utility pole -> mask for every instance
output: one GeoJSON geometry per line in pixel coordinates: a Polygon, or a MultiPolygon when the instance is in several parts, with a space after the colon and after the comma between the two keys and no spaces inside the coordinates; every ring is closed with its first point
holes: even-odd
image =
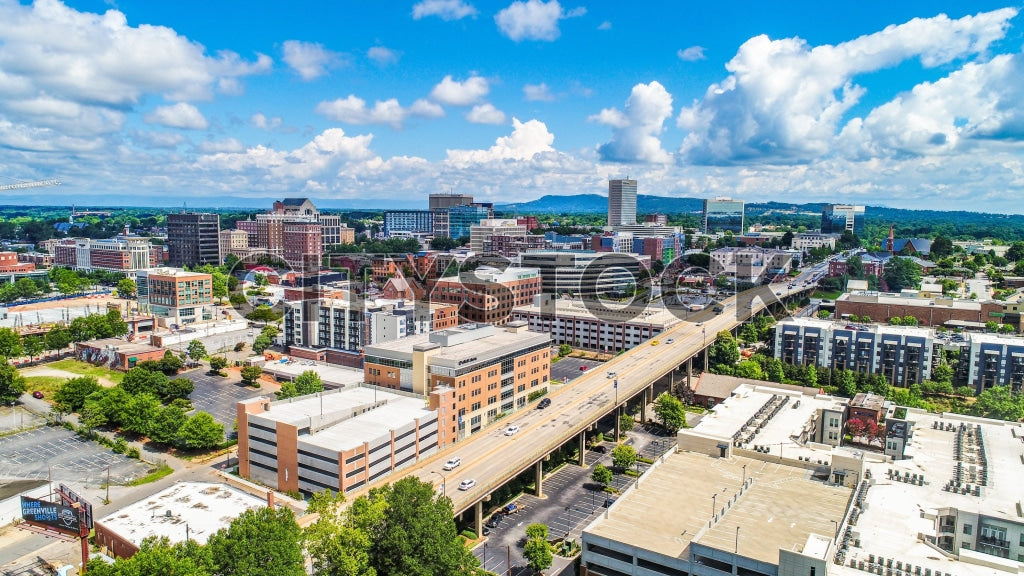
{"type": "Polygon", "coordinates": [[[108,463],[107,469],[106,492],[105,503],[109,504],[110,502],[109,491],[110,493],[110,466],[108,463]]]}

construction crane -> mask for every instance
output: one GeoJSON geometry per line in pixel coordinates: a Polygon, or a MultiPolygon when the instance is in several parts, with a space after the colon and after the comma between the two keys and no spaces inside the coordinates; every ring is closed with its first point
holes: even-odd
{"type": "Polygon", "coordinates": [[[58,186],[62,184],[58,179],[49,179],[48,180],[32,181],[18,182],[11,184],[6,184],[0,185],[0,191],[16,190],[49,186],[58,186]]]}

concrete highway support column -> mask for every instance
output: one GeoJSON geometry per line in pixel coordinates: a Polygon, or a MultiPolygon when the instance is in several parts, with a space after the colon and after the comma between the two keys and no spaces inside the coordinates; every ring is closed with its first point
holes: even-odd
{"type": "Polygon", "coordinates": [[[536,462],[534,470],[535,472],[535,496],[538,498],[542,498],[544,497],[542,485],[543,479],[543,460],[536,462]]]}
{"type": "Polygon", "coordinates": [[[579,444],[578,449],[579,453],[578,462],[579,466],[584,467],[586,466],[586,431],[581,431],[579,435],[579,444]]]}
{"type": "Polygon", "coordinates": [[[641,415],[641,424],[646,423],[647,419],[646,414],[647,406],[651,401],[651,397],[653,394],[653,385],[652,385],[645,388],[642,392],[642,399],[640,415],[641,415]]]}
{"type": "Polygon", "coordinates": [[[620,422],[620,417],[622,413],[620,406],[616,406],[615,413],[614,423],[615,427],[615,440],[618,441],[621,439],[620,422]]]}
{"type": "Polygon", "coordinates": [[[477,502],[474,506],[474,523],[476,534],[477,539],[482,538],[483,518],[483,500],[477,502]]]}
{"type": "Polygon", "coordinates": [[[686,378],[687,388],[692,389],[691,383],[692,369],[692,363],[693,357],[691,357],[687,360],[686,369],[687,373],[686,374],[686,378]]]}

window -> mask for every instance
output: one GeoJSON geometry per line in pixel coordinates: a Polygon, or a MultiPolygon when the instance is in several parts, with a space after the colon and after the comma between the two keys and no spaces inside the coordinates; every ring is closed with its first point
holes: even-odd
{"type": "Polygon", "coordinates": [[[967,535],[971,535],[972,533],[972,525],[970,524],[964,524],[963,527],[963,534],[967,535]]]}

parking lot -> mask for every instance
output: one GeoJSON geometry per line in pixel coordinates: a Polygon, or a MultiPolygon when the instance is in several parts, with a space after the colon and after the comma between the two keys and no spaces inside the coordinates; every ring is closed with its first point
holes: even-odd
{"type": "MultiPolygon", "coordinates": [[[[570,463],[544,479],[544,498],[538,498],[530,494],[521,495],[514,501],[519,511],[509,516],[501,515],[497,526],[487,528],[486,540],[473,550],[484,568],[502,576],[524,576],[532,573],[522,555],[526,527],[536,522],[549,526],[549,539],[570,538],[578,541],[583,529],[603,511],[606,503],[610,504],[617,496],[605,492],[589,478],[594,465],[599,462],[611,468],[611,451],[616,444],[606,441],[604,453],[588,449],[585,468],[570,463]]],[[[627,435],[626,443],[634,446],[640,456],[653,460],[674,446],[675,438],[654,427],[639,425],[627,435]]],[[[616,472],[611,486],[621,491],[637,479],[616,472]]],[[[641,463],[640,471],[647,467],[641,463]]]]}
{"type": "Polygon", "coordinates": [[[44,426],[29,431],[17,433],[0,439],[0,478],[15,479],[46,479],[52,470],[52,480],[70,480],[87,484],[105,482],[109,465],[111,483],[122,483],[145,474],[149,467],[146,463],[115,453],[100,444],[85,440],[65,428],[44,426]]]}
{"type": "Polygon", "coordinates": [[[18,430],[33,428],[45,423],[44,417],[29,410],[20,404],[12,406],[0,406],[0,433],[6,433],[18,430]]]}
{"type": "Polygon", "coordinates": [[[580,368],[586,366],[588,370],[599,369],[604,362],[570,357],[566,357],[551,365],[551,373],[550,378],[554,380],[574,379],[584,373],[580,368]]]}
{"type": "Polygon", "coordinates": [[[190,397],[195,410],[209,412],[216,421],[224,425],[226,434],[229,438],[234,432],[233,427],[237,412],[236,406],[238,401],[263,395],[270,394],[268,390],[261,388],[255,388],[241,384],[240,376],[235,372],[229,372],[227,378],[208,374],[204,367],[181,374],[181,376],[192,380],[194,384],[194,389],[190,397]]]}

